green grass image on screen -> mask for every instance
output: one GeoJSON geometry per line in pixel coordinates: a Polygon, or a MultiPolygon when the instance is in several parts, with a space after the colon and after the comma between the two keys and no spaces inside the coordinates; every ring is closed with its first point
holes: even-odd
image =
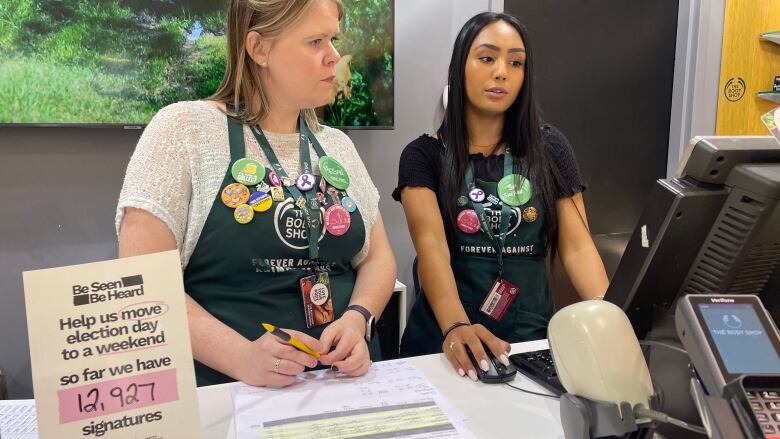
{"type": "MultiPolygon", "coordinates": [[[[147,123],[160,108],[178,101],[202,99],[212,94],[221,82],[225,69],[227,48],[225,34],[226,13],[224,0],[0,0],[0,124],[77,124],[142,125],[147,123]]],[[[393,0],[343,0],[345,8],[341,39],[336,44],[343,56],[334,103],[318,111],[326,124],[334,126],[393,126],[393,0]]]]}

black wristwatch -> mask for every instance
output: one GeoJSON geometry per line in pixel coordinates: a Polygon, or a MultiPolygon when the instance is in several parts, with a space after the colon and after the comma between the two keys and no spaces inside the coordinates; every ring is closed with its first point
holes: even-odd
{"type": "Polygon", "coordinates": [[[359,313],[365,318],[366,322],[366,326],[365,339],[369,344],[376,331],[375,319],[373,315],[364,307],[360,305],[353,304],[348,306],[345,310],[345,312],[351,310],[355,311],[359,313]]]}

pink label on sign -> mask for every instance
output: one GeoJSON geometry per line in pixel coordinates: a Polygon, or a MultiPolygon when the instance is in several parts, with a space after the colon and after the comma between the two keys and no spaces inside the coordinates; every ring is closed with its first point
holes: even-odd
{"type": "Polygon", "coordinates": [[[469,234],[474,234],[480,230],[479,220],[476,213],[473,209],[465,209],[458,214],[457,219],[457,224],[459,229],[463,232],[469,234]]]}
{"type": "MultiPolygon", "coordinates": [[[[141,375],[101,382],[58,391],[59,407],[59,424],[101,416],[179,400],[177,383],[176,368],[162,371],[149,373],[141,375]]],[[[109,373],[115,369],[118,374],[122,366],[107,367],[104,373],[109,373]]],[[[146,364],[154,360],[145,361],[136,360],[137,365],[146,364]]]]}
{"type": "Polygon", "coordinates": [[[351,218],[349,213],[345,208],[340,205],[333,205],[326,210],[324,219],[326,230],[331,234],[335,236],[342,236],[347,232],[351,224],[351,218]]]}

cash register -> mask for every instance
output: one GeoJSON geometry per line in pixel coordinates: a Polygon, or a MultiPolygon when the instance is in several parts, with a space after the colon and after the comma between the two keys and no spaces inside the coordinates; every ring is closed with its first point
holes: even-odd
{"type": "MultiPolygon", "coordinates": [[[[625,311],[638,338],[643,340],[651,330],[674,321],[675,308],[682,297],[707,294],[755,295],[768,304],[767,318],[771,321],[778,319],[778,309],[773,304],[780,302],[780,170],[780,146],[772,136],[712,136],[692,138],[674,178],[656,180],[604,298],[625,311]]],[[[520,372],[534,380],[554,394],[559,395],[564,392],[549,349],[512,355],[510,359],[520,372]]]]}

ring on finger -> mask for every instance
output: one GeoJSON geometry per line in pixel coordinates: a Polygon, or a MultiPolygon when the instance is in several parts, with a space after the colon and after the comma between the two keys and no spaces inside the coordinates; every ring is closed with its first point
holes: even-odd
{"type": "Polygon", "coordinates": [[[272,369],[274,373],[279,374],[279,367],[282,359],[278,358],[274,360],[273,369],[272,369]]]}
{"type": "Polygon", "coordinates": [[[451,341],[449,345],[449,349],[452,350],[454,350],[454,347],[456,343],[455,341],[451,341]]]}

